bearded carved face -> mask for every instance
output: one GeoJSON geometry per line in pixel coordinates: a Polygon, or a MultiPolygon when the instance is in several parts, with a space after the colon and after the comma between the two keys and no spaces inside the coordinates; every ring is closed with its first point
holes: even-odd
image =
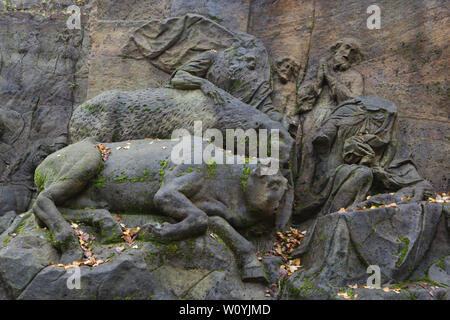
{"type": "Polygon", "coordinates": [[[282,83],[286,83],[295,77],[295,75],[298,71],[299,67],[297,63],[291,59],[289,58],[285,58],[280,61],[277,62],[277,71],[276,69],[279,78],[282,83]]]}
{"type": "Polygon", "coordinates": [[[223,54],[225,59],[229,65],[229,68],[232,73],[236,72],[245,68],[252,71],[256,69],[257,65],[257,59],[256,61],[257,53],[254,49],[246,49],[248,48],[234,46],[224,50],[223,54]]]}
{"type": "Polygon", "coordinates": [[[361,58],[361,48],[359,44],[355,39],[346,38],[338,41],[331,49],[333,53],[332,61],[335,70],[340,71],[344,71],[349,69],[353,64],[358,62],[361,58]]]}

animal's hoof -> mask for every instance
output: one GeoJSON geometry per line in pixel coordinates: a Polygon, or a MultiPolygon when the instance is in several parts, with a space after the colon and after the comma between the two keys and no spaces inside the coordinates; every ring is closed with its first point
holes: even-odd
{"type": "Polygon", "coordinates": [[[114,221],[109,221],[101,226],[102,242],[105,243],[112,243],[117,242],[122,240],[122,234],[123,236],[122,230],[119,224],[113,220],[114,221]]]}
{"type": "Polygon", "coordinates": [[[148,241],[152,241],[156,240],[159,241],[163,241],[164,239],[162,232],[162,225],[158,223],[147,223],[140,229],[137,236],[138,240],[148,241]]]}
{"type": "Polygon", "coordinates": [[[60,260],[60,263],[65,264],[71,264],[76,261],[81,261],[84,255],[83,252],[79,246],[77,247],[79,248],[73,248],[66,251],[62,253],[60,260]]]}
{"type": "Polygon", "coordinates": [[[242,275],[242,280],[246,282],[257,282],[265,284],[269,283],[268,282],[262,264],[257,260],[256,255],[253,254],[251,258],[247,258],[245,263],[242,267],[241,273],[242,275]]]}
{"type": "Polygon", "coordinates": [[[60,259],[60,263],[69,264],[75,261],[80,261],[83,257],[83,252],[79,244],[77,237],[73,231],[70,227],[64,228],[63,226],[62,231],[54,233],[55,246],[62,252],[62,254],[60,259]]]}
{"type": "Polygon", "coordinates": [[[68,226],[69,227],[63,227],[61,231],[57,232],[54,233],[54,238],[56,247],[63,251],[63,252],[73,248],[80,245],[75,234],[72,229],[68,226]]]}

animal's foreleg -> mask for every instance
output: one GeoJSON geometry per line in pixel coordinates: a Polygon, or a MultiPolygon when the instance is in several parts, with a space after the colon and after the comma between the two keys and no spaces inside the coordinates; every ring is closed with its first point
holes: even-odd
{"type": "Polygon", "coordinates": [[[154,201],[157,207],[165,214],[177,220],[181,220],[180,222],[173,224],[165,224],[161,227],[157,227],[150,225],[144,225],[142,232],[150,232],[158,238],[162,240],[180,240],[201,234],[206,232],[208,219],[206,213],[199,209],[182,193],[173,189],[161,189],[155,194],[154,201]]]}
{"type": "Polygon", "coordinates": [[[215,233],[220,236],[225,243],[234,253],[242,272],[242,279],[245,281],[260,281],[265,282],[267,281],[263,267],[257,258],[252,244],[236,231],[227,221],[220,217],[216,216],[213,217],[209,217],[208,222],[209,228],[215,233]]]}

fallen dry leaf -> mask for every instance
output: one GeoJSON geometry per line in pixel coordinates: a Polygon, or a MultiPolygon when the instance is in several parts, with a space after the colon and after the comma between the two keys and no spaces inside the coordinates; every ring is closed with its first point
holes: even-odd
{"type": "Polygon", "coordinates": [[[121,252],[125,250],[125,247],[123,246],[119,246],[115,248],[116,251],[120,253],[121,252]]]}
{"type": "Polygon", "coordinates": [[[85,259],[82,261],[74,261],[69,264],[56,264],[51,261],[50,265],[59,267],[63,267],[66,269],[77,266],[86,266],[95,267],[105,262],[102,260],[95,260],[95,256],[91,250],[90,245],[95,239],[95,237],[90,235],[86,232],[80,229],[78,224],[72,222],[70,225],[77,235],[80,246],[83,251],[85,259]]]}
{"type": "Polygon", "coordinates": [[[110,148],[105,146],[106,145],[100,144],[96,144],[95,147],[101,152],[102,156],[102,159],[105,163],[107,160],[107,159],[111,153],[111,152],[110,148]]]}

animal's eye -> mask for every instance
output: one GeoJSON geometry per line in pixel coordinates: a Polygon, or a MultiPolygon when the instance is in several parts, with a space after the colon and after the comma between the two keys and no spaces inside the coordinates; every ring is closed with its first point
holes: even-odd
{"type": "Polygon", "coordinates": [[[272,189],[278,189],[279,187],[279,183],[276,181],[271,181],[268,183],[268,187],[272,189]]]}

